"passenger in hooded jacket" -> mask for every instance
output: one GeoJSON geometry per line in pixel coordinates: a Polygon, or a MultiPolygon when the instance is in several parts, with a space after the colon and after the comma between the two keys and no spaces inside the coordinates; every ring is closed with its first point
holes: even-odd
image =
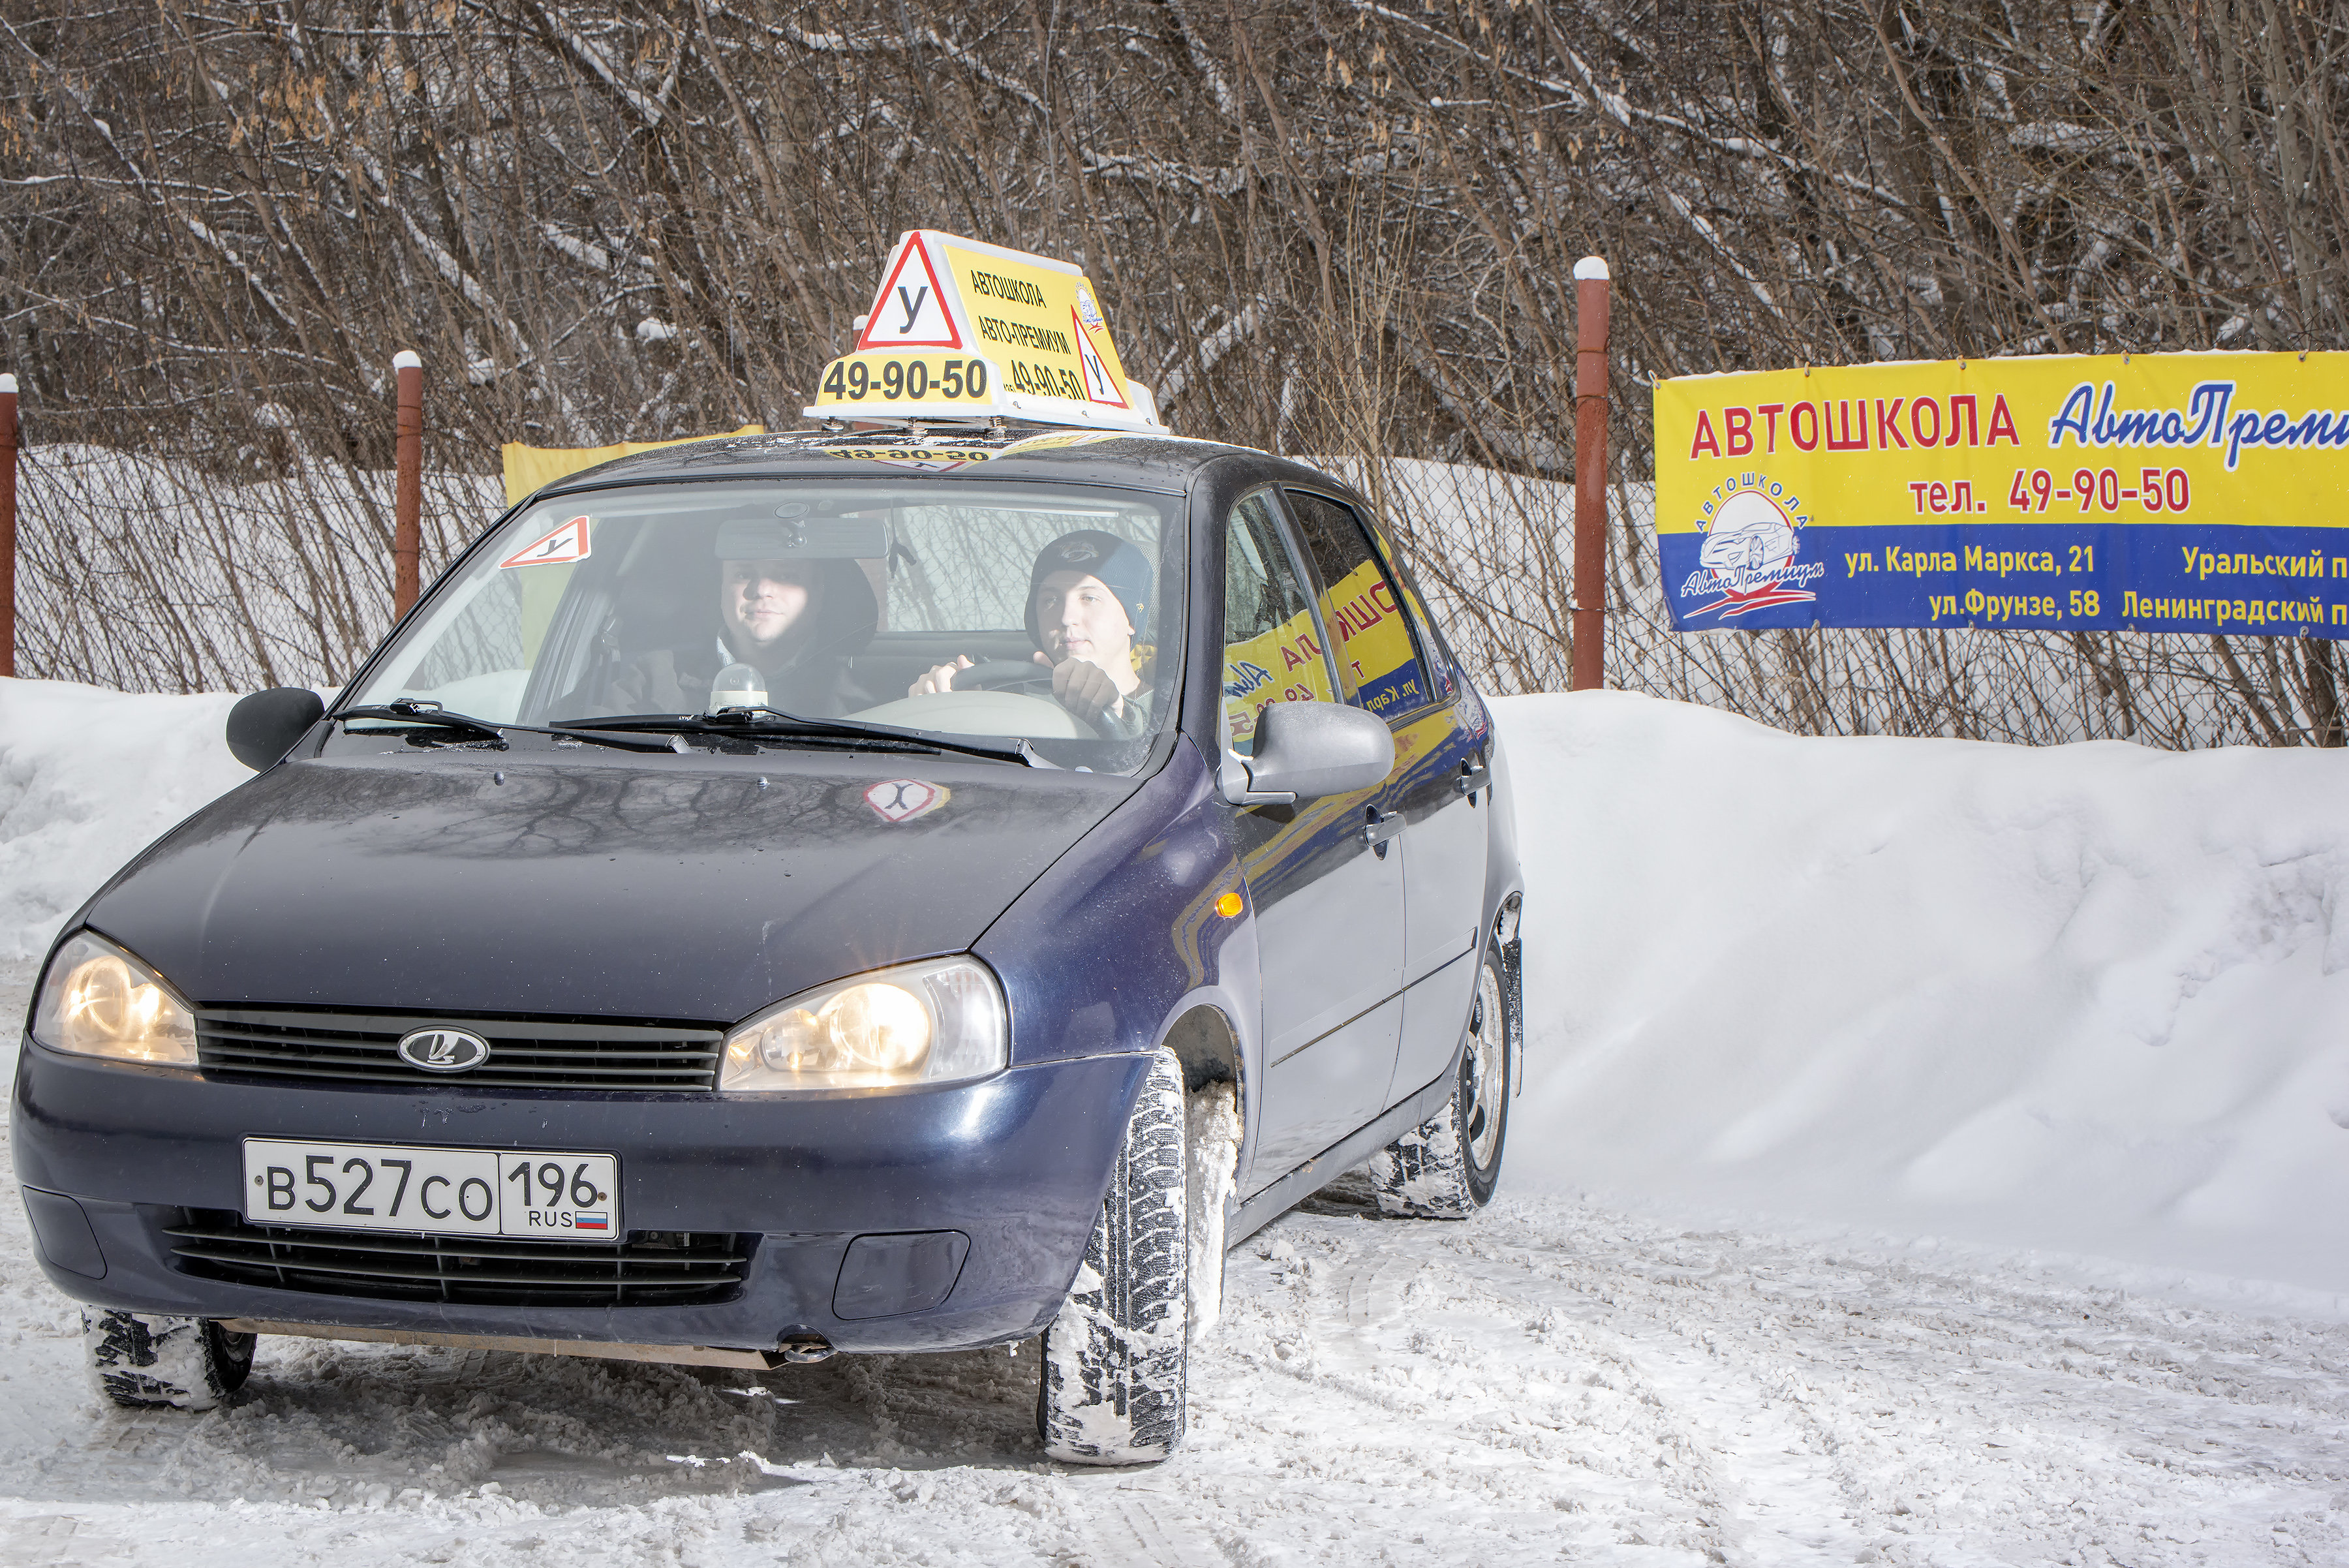
{"type": "Polygon", "coordinates": [[[850,661],[873,639],[879,610],[870,582],[854,560],[796,557],[787,524],[740,520],[720,526],[714,547],[719,562],[717,620],[707,641],[650,650],[630,660],[612,680],[594,711],[596,714],[699,712],[707,710],[715,676],[732,663],[749,664],[764,678],[768,706],[801,717],[834,718],[872,705],[872,699],[854,679],[850,661]]]}

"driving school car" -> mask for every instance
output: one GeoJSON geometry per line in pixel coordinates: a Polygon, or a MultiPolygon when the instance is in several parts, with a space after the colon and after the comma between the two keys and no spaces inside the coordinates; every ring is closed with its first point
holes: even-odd
{"type": "Polygon", "coordinates": [[[258,774],[142,852],[67,925],[38,984],[11,1104],[16,1167],[47,1279],[83,1304],[92,1373],[116,1402],[203,1407],[234,1392],[264,1333],[769,1368],[842,1353],[951,1350],[1044,1337],[1038,1426],[1049,1453],[1096,1464],[1163,1458],[1182,1438],[1188,1344],[1214,1316],[1224,1248],[1365,1161],[1389,1213],[1465,1218],[1494,1190],[1516,1066],[1519,885],[1504,764],[1489,715],[1363,496],[1315,469],[1238,447],[995,415],[988,422],[733,439],[643,453],[557,483],[520,504],[469,546],[335,699],[263,691],[237,706],[228,738],[258,774]]]}

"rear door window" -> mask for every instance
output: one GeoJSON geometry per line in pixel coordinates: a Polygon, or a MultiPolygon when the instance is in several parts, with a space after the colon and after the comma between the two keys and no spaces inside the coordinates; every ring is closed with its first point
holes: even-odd
{"type": "Polygon", "coordinates": [[[1392,722],[1436,701],[1419,642],[1403,612],[1399,593],[1373,551],[1361,520],[1350,506],[1310,491],[1288,490],[1285,496],[1320,581],[1319,617],[1329,631],[1342,678],[1361,706],[1392,722]]]}
{"type": "Polygon", "coordinates": [[[1241,755],[1252,755],[1254,733],[1262,711],[1277,701],[1334,701],[1332,676],[1310,599],[1284,539],[1269,491],[1245,497],[1232,511],[1226,531],[1223,688],[1230,746],[1241,755]]]}

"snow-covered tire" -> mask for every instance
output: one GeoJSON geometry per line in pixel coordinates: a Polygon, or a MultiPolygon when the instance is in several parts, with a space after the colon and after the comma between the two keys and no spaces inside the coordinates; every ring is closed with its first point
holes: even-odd
{"type": "Polygon", "coordinates": [[[171,1407],[197,1411],[212,1409],[244,1384],[253,1362],[257,1335],[226,1331],[217,1321],[100,1309],[83,1310],[83,1337],[88,1371],[98,1394],[117,1406],[131,1408],[171,1407]]]}
{"type": "Polygon", "coordinates": [[[1499,954],[1487,946],[1464,1035],[1454,1093],[1438,1113],[1372,1157],[1367,1166],[1381,1212],[1399,1218],[1466,1219],[1489,1201],[1497,1183],[1512,1089],[1512,1025],[1499,954]]]}
{"type": "Polygon", "coordinates": [[[1186,1427],[1185,1376],[1189,1334],[1185,1076],[1172,1052],[1157,1053],[1130,1120],[1102,1208],[1065,1304],[1046,1333],[1037,1423],[1047,1454],[1057,1460],[1091,1465],[1137,1464],[1164,1459],[1179,1446],[1186,1427]]]}

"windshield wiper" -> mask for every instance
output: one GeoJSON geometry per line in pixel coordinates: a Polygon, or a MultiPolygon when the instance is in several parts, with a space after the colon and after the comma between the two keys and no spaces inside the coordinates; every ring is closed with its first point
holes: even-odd
{"type": "Polygon", "coordinates": [[[507,732],[533,733],[586,742],[634,752],[662,752],[672,748],[643,742],[623,734],[602,734],[574,727],[557,729],[517,723],[500,722],[448,711],[436,702],[419,699],[398,699],[386,704],[356,706],[340,711],[332,716],[336,722],[356,719],[380,720],[452,730],[502,742],[507,732]]]}
{"type": "Polygon", "coordinates": [[[578,725],[617,731],[644,730],[682,733],[740,735],[754,737],[841,739],[869,743],[877,741],[934,751],[945,751],[1017,763],[1034,767],[1053,767],[1022,738],[1009,745],[961,740],[898,726],[804,717],[769,707],[729,707],[711,713],[614,715],[585,720],[554,722],[560,729],[578,725]]]}

